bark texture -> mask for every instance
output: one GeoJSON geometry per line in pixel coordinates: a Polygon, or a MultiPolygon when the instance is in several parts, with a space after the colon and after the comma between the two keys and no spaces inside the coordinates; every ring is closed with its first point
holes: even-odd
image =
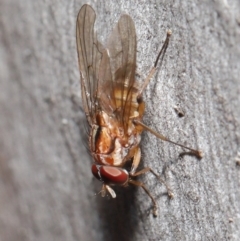
{"type": "Polygon", "coordinates": [[[139,79],[143,80],[155,59],[164,39],[167,29],[171,29],[173,33],[161,70],[156,75],[145,92],[146,108],[145,123],[171,139],[203,150],[204,158],[200,160],[193,156],[186,155],[180,158],[181,148],[163,142],[148,133],[144,133],[142,143],[142,166],[149,166],[164,177],[174,191],[175,197],[172,201],[168,199],[165,188],[150,173],[140,177],[156,198],[160,213],[156,219],[151,214],[152,203],[141,189],[131,187],[117,190],[117,199],[103,199],[97,194],[101,187],[100,183],[92,177],[90,170],[92,161],[84,146],[85,140],[84,115],[81,109],[79,78],[75,40],[75,19],[83,1],[61,0],[30,1],[2,0],[0,4],[0,240],[9,241],[56,240],[101,241],[190,240],[240,240],[240,168],[235,164],[240,157],[240,4],[238,0],[226,1],[156,1],[150,0],[133,1],[88,1],[97,13],[96,29],[100,40],[104,42],[122,13],[129,13],[135,22],[138,42],[137,59],[139,79]]]}

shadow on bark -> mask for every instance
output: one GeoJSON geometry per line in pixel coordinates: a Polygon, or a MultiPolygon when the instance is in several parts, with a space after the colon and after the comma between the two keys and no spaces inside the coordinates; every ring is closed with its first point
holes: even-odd
{"type": "Polygon", "coordinates": [[[103,240],[110,241],[114,240],[117,241],[121,241],[123,240],[128,241],[132,240],[135,232],[138,228],[138,220],[137,209],[136,200],[135,196],[137,188],[132,186],[126,188],[122,187],[115,188],[117,196],[116,199],[108,199],[99,197],[98,204],[98,211],[100,216],[100,220],[102,221],[103,230],[105,230],[104,236],[103,240]]]}

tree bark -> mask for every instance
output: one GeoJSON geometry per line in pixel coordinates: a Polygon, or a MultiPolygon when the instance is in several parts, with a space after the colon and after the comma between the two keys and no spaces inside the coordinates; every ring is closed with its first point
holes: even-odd
{"type": "Polygon", "coordinates": [[[99,39],[104,42],[122,13],[128,13],[135,21],[138,43],[137,58],[139,81],[143,81],[152,65],[169,29],[173,32],[163,63],[145,91],[146,111],[144,122],[150,127],[167,136],[174,141],[201,149],[205,155],[201,160],[189,155],[178,156],[184,149],[163,142],[147,132],[142,135],[142,167],[148,166],[165,178],[174,193],[174,199],[170,201],[166,194],[166,189],[150,174],[146,174],[139,178],[149,189],[156,199],[159,210],[159,216],[155,218],[151,215],[152,202],[139,187],[116,188],[117,199],[101,198],[98,194],[102,185],[92,177],[91,170],[92,160],[85,147],[85,117],[81,107],[79,76],[75,39],[75,20],[83,1],[31,1],[1,0],[0,5],[0,195],[0,240],[8,241],[57,240],[105,241],[116,240],[155,240],[240,240],[240,168],[235,163],[240,160],[240,105],[240,4],[239,0],[227,1],[133,1],[89,1],[98,16],[95,27],[99,39]]]}

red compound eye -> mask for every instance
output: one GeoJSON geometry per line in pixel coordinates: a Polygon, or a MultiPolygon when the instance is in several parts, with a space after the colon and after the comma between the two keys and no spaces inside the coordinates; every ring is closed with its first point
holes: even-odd
{"type": "Polygon", "coordinates": [[[129,175],[128,174],[126,170],[121,168],[109,166],[104,166],[93,164],[92,167],[92,172],[95,177],[106,184],[118,185],[122,185],[126,183],[128,180],[129,175]]]}

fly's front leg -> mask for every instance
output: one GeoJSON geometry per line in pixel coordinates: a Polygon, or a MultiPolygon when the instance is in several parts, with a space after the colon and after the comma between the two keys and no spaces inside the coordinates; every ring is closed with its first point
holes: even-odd
{"type": "Polygon", "coordinates": [[[150,172],[163,184],[164,184],[168,192],[168,196],[171,198],[175,197],[174,196],[172,191],[164,180],[156,173],[150,168],[148,167],[146,167],[141,170],[137,172],[136,171],[137,168],[140,162],[141,156],[141,151],[139,147],[137,147],[133,158],[133,162],[130,173],[130,176],[135,177],[147,173],[145,172],[150,172]]]}
{"type": "Polygon", "coordinates": [[[136,147],[135,152],[133,158],[132,166],[131,168],[130,175],[133,176],[134,176],[135,173],[137,168],[138,168],[140,162],[141,156],[141,151],[139,147],[136,147]]]}
{"type": "MultiPolygon", "coordinates": [[[[130,173],[131,178],[132,177],[135,177],[145,173],[147,172],[151,172],[159,181],[165,185],[168,192],[168,196],[171,198],[173,198],[173,193],[169,187],[164,180],[151,169],[152,168],[147,167],[137,172],[136,171],[136,170],[139,165],[141,157],[141,151],[139,147],[137,147],[134,154],[132,166],[130,173]]],[[[143,188],[143,189],[146,193],[151,199],[153,204],[153,215],[156,216],[157,216],[157,207],[155,199],[153,197],[150,192],[145,186],[142,182],[136,181],[131,179],[130,178],[129,183],[143,188]]]]}
{"type": "MultiPolygon", "coordinates": [[[[156,216],[157,216],[157,205],[155,200],[148,189],[145,186],[142,182],[137,181],[130,179],[129,179],[128,183],[129,183],[136,186],[141,187],[142,187],[146,194],[151,198],[153,205],[153,215],[156,216]]],[[[130,176],[134,177],[135,175],[136,177],[136,170],[138,167],[140,162],[141,156],[141,151],[139,147],[137,147],[134,154],[133,161],[130,173],[130,176]]],[[[137,173],[139,173],[138,171],[137,173]]]]}
{"type": "Polygon", "coordinates": [[[167,188],[168,195],[171,199],[172,197],[173,199],[174,195],[171,189],[163,179],[156,173],[150,168],[148,167],[146,167],[141,170],[131,175],[135,177],[136,176],[138,176],[144,174],[147,172],[151,172],[164,186],[165,184],[166,190],[167,188]]]}
{"type": "Polygon", "coordinates": [[[143,189],[146,193],[151,199],[153,204],[153,215],[156,216],[157,216],[157,205],[155,200],[148,189],[147,189],[143,183],[138,181],[132,180],[130,178],[129,183],[139,187],[142,187],[143,189]]]}

